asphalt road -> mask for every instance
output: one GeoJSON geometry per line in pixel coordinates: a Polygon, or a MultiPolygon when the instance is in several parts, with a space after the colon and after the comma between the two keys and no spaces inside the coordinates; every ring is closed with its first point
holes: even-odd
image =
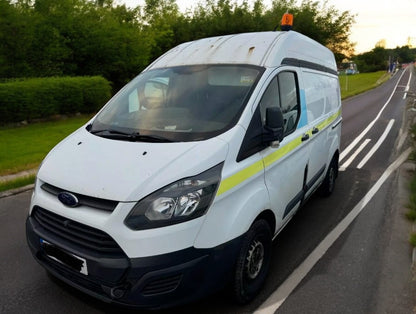
{"type": "MultiPolygon", "coordinates": [[[[406,197],[403,180],[409,175],[405,168],[391,174],[361,213],[312,268],[277,310],[277,313],[412,313],[416,300],[416,291],[411,272],[411,249],[408,241],[411,225],[404,217],[406,197]]],[[[367,193],[387,168],[410,143],[400,141],[401,135],[406,128],[404,116],[407,100],[402,97],[411,71],[399,72],[390,80],[376,89],[343,102],[342,150],[346,151],[351,143],[374,121],[373,125],[352,150],[345,156],[340,165],[344,165],[363,143],[368,143],[350,164],[340,173],[334,194],[328,198],[313,197],[282,232],[274,243],[272,267],[263,291],[251,304],[242,307],[234,304],[227,292],[221,292],[189,305],[164,312],[169,313],[251,313],[257,310],[287,279],[321,242],[351,211],[367,193]],[[357,167],[391,125],[385,138],[368,162],[359,169],[357,167]]],[[[0,199],[0,309],[0,313],[132,313],[133,311],[112,306],[93,299],[50,277],[33,259],[26,244],[25,233],[25,221],[29,205],[31,191],[0,199]]],[[[415,74],[410,83],[411,89],[416,90],[415,74]]]]}

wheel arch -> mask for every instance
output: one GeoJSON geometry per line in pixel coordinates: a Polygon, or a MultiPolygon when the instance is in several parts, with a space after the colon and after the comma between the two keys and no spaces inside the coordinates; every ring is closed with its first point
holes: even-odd
{"type": "Polygon", "coordinates": [[[252,224],[253,224],[257,221],[261,220],[265,220],[268,224],[272,233],[272,235],[274,235],[276,231],[276,219],[275,215],[273,211],[269,209],[265,209],[267,210],[262,211],[255,219],[252,224]]]}

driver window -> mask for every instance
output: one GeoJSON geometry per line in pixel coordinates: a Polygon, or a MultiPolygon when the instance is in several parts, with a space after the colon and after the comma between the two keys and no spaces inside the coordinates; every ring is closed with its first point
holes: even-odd
{"type": "Polygon", "coordinates": [[[296,76],[295,72],[282,72],[273,78],[262,97],[260,103],[260,113],[263,126],[265,125],[266,113],[266,109],[270,107],[280,107],[284,118],[284,134],[286,135],[295,130],[300,114],[300,107],[298,99],[298,90],[296,76]]]}
{"type": "Polygon", "coordinates": [[[266,115],[266,109],[270,107],[279,107],[280,105],[278,88],[277,81],[277,77],[275,77],[270,83],[262,97],[260,103],[260,110],[261,118],[263,126],[265,125],[266,115]]]}
{"type": "Polygon", "coordinates": [[[278,80],[279,90],[281,101],[281,110],[283,114],[285,126],[284,127],[284,135],[291,133],[296,127],[300,113],[300,107],[298,99],[298,91],[297,87],[296,74],[293,72],[281,72],[278,76],[278,80]]]}

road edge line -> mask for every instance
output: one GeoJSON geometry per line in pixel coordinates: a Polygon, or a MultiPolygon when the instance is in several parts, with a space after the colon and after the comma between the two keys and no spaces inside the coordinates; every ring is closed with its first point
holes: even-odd
{"type": "Polygon", "coordinates": [[[366,194],[355,206],[350,212],[320,243],[309,255],[272,294],[254,313],[257,314],[270,314],[275,312],[282,305],[292,292],[332,245],[355,219],[378,191],[390,175],[402,164],[407,160],[413,148],[409,148],[401,154],[385,171],[366,194]]]}

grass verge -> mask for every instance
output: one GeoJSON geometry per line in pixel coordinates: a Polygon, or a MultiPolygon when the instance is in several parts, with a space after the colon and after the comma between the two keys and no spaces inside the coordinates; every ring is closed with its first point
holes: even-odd
{"type": "Polygon", "coordinates": [[[409,210],[408,211],[406,214],[406,216],[410,221],[415,222],[416,222],[416,177],[415,175],[410,183],[410,192],[409,203],[407,206],[409,210]]]}
{"type": "Polygon", "coordinates": [[[410,237],[409,241],[413,247],[416,247],[416,233],[412,233],[410,237]]]}
{"type": "Polygon", "coordinates": [[[0,182],[0,192],[1,192],[17,188],[32,184],[36,181],[35,180],[36,175],[35,174],[31,175],[22,177],[9,181],[4,182],[0,182]]]}
{"type": "Polygon", "coordinates": [[[90,116],[79,116],[56,121],[41,122],[18,127],[0,128],[0,176],[16,173],[25,170],[36,168],[47,154],[56,144],[89,120],[90,116]]]}
{"type": "Polygon", "coordinates": [[[361,93],[376,87],[380,85],[386,81],[390,78],[390,74],[384,71],[380,71],[376,72],[368,73],[363,73],[352,75],[340,75],[339,80],[341,92],[341,98],[344,99],[361,93]]]}

